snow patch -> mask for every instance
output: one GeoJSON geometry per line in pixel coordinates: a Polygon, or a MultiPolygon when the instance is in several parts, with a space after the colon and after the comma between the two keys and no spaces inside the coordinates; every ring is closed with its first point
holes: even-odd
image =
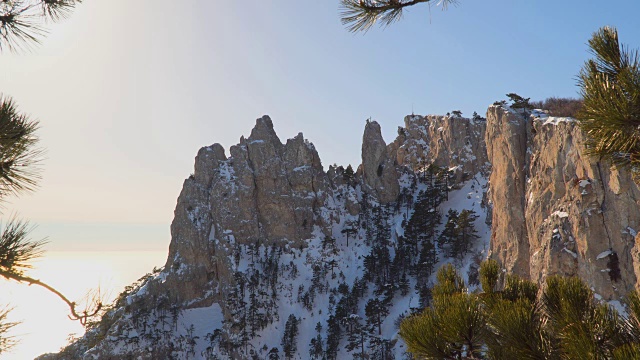
{"type": "Polygon", "coordinates": [[[550,215],[554,216],[558,216],[560,218],[566,218],[570,215],[566,212],[560,211],[556,211],[550,215]]]}
{"type": "Polygon", "coordinates": [[[611,250],[607,250],[605,251],[600,253],[596,258],[597,260],[605,258],[612,254],[614,252],[611,250]]]}

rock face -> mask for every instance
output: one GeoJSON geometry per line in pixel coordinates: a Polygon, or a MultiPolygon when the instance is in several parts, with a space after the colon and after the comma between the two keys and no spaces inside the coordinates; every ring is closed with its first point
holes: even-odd
{"type": "Polygon", "coordinates": [[[493,204],[493,224],[491,244],[492,257],[498,259],[508,271],[528,277],[541,283],[551,274],[580,276],[599,294],[606,299],[617,299],[638,284],[639,265],[636,244],[636,231],[640,226],[640,191],[629,172],[593,158],[585,154],[584,135],[572,119],[527,116],[494,105],[488,109],[486,140],[489,158],[492,164],[490,200],[493,204]]]}
{"type": "MultiPolygon", "coordinates": [[[[50,355],[48,359],[103,359],[130,358],[143,359],[194,358],[192,354],[202,354],[224,348],[228,358],[249,358],[246,339],[252,339],[264,358],[262,340],[268,336],[270,347],[279,346],[282,334],[266,334],[282,328],[289,313],[305,311],[307,318],[328,326],[326,315],[335,308],[313,309],[314,297],[325,297],[317,306],[330,303],[328,292],[337,293],[338,281],[349,285],[362,275],[364,259],[372,250],[373,235],[382,223],[388,227],[385,241],[396,242],[406,217],[411,214],[415,197],[428,185],[420,183],[419,172],[429,163],[455,168],[460,179],[486,168],[486,156],[481,135],[485,125],[461,118],[412,116],[405,119],[406,127],[390,145],[384,142],[378,122],[368,122],[363,133],[362,163],[357,172],[341,167],[330,167],[325,173],[314,146],[299,134],[283,144],[275,133],[271,119],[266,116],[258,119],[249,137],[231,147],[227,156],[223,147],[218,144],[200,148],[195,160],[194,173],[185,181],[177,203],[171,229],[172,238],[166,263],[162,271],[150,275],[121,295],[114,306],[103,318],[102,323],[58,355],[50,355]],[[188,326],[202,322],[187,314],[209,313],[214,309],[218,328],[202,328],[198,334],[200,341],[189,340],[188,326]],[[240,331],[239,317],[252,322],[251,336],[240,331]],[[231,344],[244,343],[242,350],[231,344]],[[198,351],[188,347],[197,343],[198,351]],[[171,313],[172,325],[167,325],[171,313]]],[[[481,213],[480,201],[486,178],[480,175],[473,183],[469,182],[460,198],[481,213]]],[[[483,225],[484,239],[488,239],[489,229],[483,225]]]]}
{"type": "Polygon", "coordinates": [[[203,285],[213,281],[222,281],[225,286],[231,276],[224,270],[229,268],[228,259],[231,242],[245,245],[258,242],[267,246],[278,244],[299,247],[304,240],[310,238],[315,225],[326,227],[315,214],[325,201],[328,180],[314,146],[303,138],[301,133],[283,145],[274,131],[272,121],[267,115],[256,120],[256,125],[247,139],[241,138],[240,143],[230,148],[231,157],[227,158],[221,145],[217,144],[200,149],[196,158],[194,174],[185,181],[175,209],[175,216],[171,226],[172,240],[165,268],[179,270],[184,265],[190,281],[175,280],[176,298],[194,299],[203,296],[203,285]]]}
{"type": "Polygon", "coordinates": [[[396,200],[399,193],[398,174],[396,170],[396,163],[394,158],[388,153],[387,148],[381,133],[380,125],[374,121],[368,121],[365,128],[362,145],[362,164],[361,171],[364,182],[375,194],[382,203],[388,203],[396,200]]]}
{"type": "Polygon", "coordinates": [[[478,173],[488,174],[491,167],[488,161],[484,138],[486,123],[483,119],[476,120],[459,117],[428,115],[424,117],[419,115],[411,115],[404,118],[405,126],[398,129],[399,136],[389,147],[389,152],[395,154],[396,161],[399,165],[416,166],[422,166],[433,163],[437,166],[451,168],[454,172],[456,182],[460,182],[478,173]]]}
{"type": "Polygon", "coordinates": [[[525,187],[527,176],[526,170],[527,150],[527,123],[520,115],[509,112],[497,107],[490,107],[487,113],[486,145],[489,160],[493,166],[490,178],[490,201],[493,205],[491,250],[495,257],[499,259],[508,272],[517,274],[529,278],[529,244],[527,240],[524,211],[525,187]]]}
{"type": "MultiPolygon", "coordinates": [[[[352,170],[332,166],[325,173],[314,146],[299,134],[283,144],[275,133],[271,119],[266,116],[258,119],[249,137],[241,139],[226,155],[223,146],[216,144],[200,149],[195,160],[194,173],[185,181],[177,203],[171,229],[172,238],[166,263],[161,272],[150,275],[121,295],[113,309],[106,314],[100,326],[52,359],[133,358],[140,359],[193,358],[193,350],[188,350],[188,333],[182,331],[195,321],[178,313],[217,308],[224,336],[209,337],[209,346],[224,347],[221,341],[246,341],[243,349],[226,346],[229,358],[248,358],[246,334],[239,333],[237,321],[252,301],[258,304],[251,314],[251,322],[264,324],[252,330],[258,350],[261,337],[274,337],[260,332],[266,325],[282,329],[289,312],[306,311],[307,318],[326,323],[326,315],[333,307],[317,310],[310,306],[314,297],[325,297],[322,304],[329,303],[327,290],[343,281],[350,286],[357,276],[362,278],[363,260],[371,250],[374,222],[388,225],[388,241],[394,242],[402,232],[403,220],[411,213],[416,195],[428,185],[420,183],[419,172],[431,163],[454,170],[458,181],[488,170],[483,139],[484,123],[461,118],[409,116],[397,139],[388,145],[383,140],[379,123],[370,120],[365,127],[362,148],[362,164],[354,174],[352,170]],[[174,333],[167,332],[167,314],[172,314],[174,333]],[[312,279],[326,279],[317,284],[310,288],[312,279]],[[164,334],[161,339],[152,337],[158,333],[164,334]],[[275,261],[277,268],[268,268],[275,261]],[[277,311],[278,316],[266,315],[277,311]]],[[[481,175],[467,184],[460,199],[479,213],[485,212],[480,204],[487,177],[481,175]]],[[[203,329],[198,344],[200,355],[205,349],[205,339],[217,329],[203,329]]],[[[281,334],[277,334],[269,346],[279,346],[281,334]]],[[[488,239],[489,229],[482,224],[484,239],[488,239]]],[[[481,250],[487,247],[484,243],[477,246],[481,250]]]]}
{"type": "MultiPolygon", "coordinates": [[[[173,298],[179,301],[191,301],[194,305],[209,304],[212,298],[204,295],[211,285],[222,289],[216,301],[225,297],[224,289],[233,283],[229,260],[234,246],[258,243],[268,246],[274,245],[296,248],[303,246],[315,228],[326,234],[330,234],[331,222],[320,216],[328,200],[333,201],[335,186],[344,182],[343,170],[331,168],[325,174],[315,147],[300,134],[283,144],[275,133],[271,119],[266,116],[258,119],[250,136],[231,148],[229,158],[220,144],[216,144],[200,149],[196,158],[193,175],[185,181],[175,209],[175,217],[171,227],[172,240],[165,268],[174,270],[165,280],[173,298]]],[[[486,168],[485,146],[480,135],[484,129],[484,122],[475,122],[461,118],[412,116],[405,119],[406,130],[392,143],[387,146],[381,134],[380,125],[374,121],[368,122],[364,131],[362,149],[362,165],[352,181],[362,185],[362,189],[382,204],[394,202],[399,194],[399,169],[405,166],[416,169],[422,164],[434,162],[440,166],[454,165],[458,177],[486,168]]],[[[345,206],[348,213],[355,216],[361,208],[354,197],[346,197],[345,206]]]]}
{"type": "MultiPolygon", "coordinates": [[[[54,359],[165,359],[176,354],[189,359],[197,352],[188,345],[197,343],[199,354],[225,349],[228,358],[267,357],[267,351],[279,346],[288,315],[299,314],[307,320],[302,329],[310,330],[320,321],[323,329],[329,329],[329,315],[358,278],[363,279],[364,259],[371,255],[377,240],[396,246],[420,193],[430,186],[423,171],[430,163],[452,170],[456,183],[446,183],[448,201],[439,210],[472,208],[478,214],[491,214],[491,231],[478,219],[484,242],[476,244],[475,253],[467,255],[461,268],[472,269],[490,246],[490,256],[498,260],[507,271],[542,283],[552,274],[581,276],[603,299],[619,299],[630,289],[639,285],[640,251],[635,245],[640,223],[640,190],[627,171],[585,155],[584,135],[571,119],[550,118],[538,112],[533,117],[499,106],[489,107],[486,121],[444,116],[407,116],[394,141],[386,145],[379,124],[370,120],[364,129],[361,164],[357,171],[331,166],[325,173],[314,146],[300,134],[282,144],[269,117],[258,118],[250,136],[231,147],[229,157],[219,143],[203,148],[197,154],[194,173],[185,181],[176,206],[166,267],[124,293],[99,325],[54,359]],[[203,309],[216,309],[218,328],[201,330],[199,343],[175,329],[197,323],[193,318],[179,318],[180,310],[198,314],[203,309]],[[165,326],[167,313],[175,313],[173,325],[165,326]],[[487,202],[493,207],[492,213],[484,206],[487,202]],[[252,322],[251,332],[247,333],[247,322],[252,322]],[[486,182],[490,172],[488,194],[486,182]]],[[[410,292],[392,307],[399,312],[388,317],[388,327],[404,310],[397,304],[410,304],[416,293],[410,292]]],[[[306,331],[297,356],[306,358],[312,332],[306,331]]],[[[359,307],[348,310],[364,316],[364,298],[359,307]]],[[[351,356],[344,350],[338,358],[351,356]]],[[[440,263],[449,261],[441,254],[440,263]]]]}

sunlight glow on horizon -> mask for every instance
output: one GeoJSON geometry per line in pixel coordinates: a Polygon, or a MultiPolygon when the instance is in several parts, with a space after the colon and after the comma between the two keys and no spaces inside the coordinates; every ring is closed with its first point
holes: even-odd
{"type": "MultiPolygon", "coordinates": [[[[47,252],[46,256],[34,262],[35,268],[27,274],[47,283],[60,291],[72,301],[82,299],[88,290],[100,286],[109,305],[127,286],[156,267],[162,266],[166,259],[167,251],[143,251],[131,252],[121,251],[99,252],[73,251],[71,252],[47,252]]],[[[9,316],[11,321],[22,321],[22,323],[13,329],[12,334],[17,336],[20,342],[14,351],[0,355],[0,360],[19,360],[30,359],[47,352],[56,352],[67,343],[69,336],[81,336],[85,329],[76,321],[68,320],[69,309],[66,304],[53,294],[38,286],[28,286],[0,280],[1,291],[0,296],[0,304],[11,304],[14,308],[9,316]]]]}

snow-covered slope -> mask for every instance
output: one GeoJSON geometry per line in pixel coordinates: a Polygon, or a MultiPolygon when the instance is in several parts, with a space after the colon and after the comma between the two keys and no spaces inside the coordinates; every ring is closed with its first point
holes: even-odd
{"type": "Polygon", "coordinates": [[[59,354],[45,357],[55,359],[233,359],[314,358],[343,359],[367,357],[374,359],[402,359],[407,355],[398,333],[399,320],[427,305],[436,270],[444,263],[453,263],[473,289],[477,284],[477,266],[487,255],[491,233],[486,216],[487,164],[470,164],[487,156],[473,153],[468,149],[485,149],[476,123],[464,118],[416,117],[409,120],[410,131],[405,131],[387,148],[374,121],[368,125],[363,142],[363,163],[357,171],[336,166],[323,173],[315,148],[300,135],[283,145],[274,133],[270,118],[260,118],[250,137],[231,149],[229,159],[218,144],[199,151],[194,175],[187,179],[178,203],[172,230],[172,244],[166,267],[148,275],[122,293],[116,303],[88,333],[59,354]],[[462,142],[464,148],[449,159],[445,155],[449,139],[462,142]],[[461,140],[447,132],[463,129],[469,134],[461,140]],[[388,193],[389,177],[393,175],[398,188],[388,193]],[[457,235],[455,239],[445,231],[447,219],[457,235]],[[438,156],[430,157],[430,149],[438,149],[438,156]]]}

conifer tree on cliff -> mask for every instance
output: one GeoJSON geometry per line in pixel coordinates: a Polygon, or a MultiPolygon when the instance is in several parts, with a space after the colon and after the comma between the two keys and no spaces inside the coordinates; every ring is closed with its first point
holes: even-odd
{"type": "MultiPolygon", "coordinates": [[[[4,202],[10,197],[34,191],[40,178],[39,164],[42,157],[42,151],[38,146],[38,139],[35,133],[38,128],[38,122],[18,110],[18,107],[11,97],[0,94],[0,203],[4,202]]],[[[34,44],[38,44],[47,31],[44,24],[57,21],[67,17],[80,0],[2,0],[0,4],[0,51],[17,51],[28,49],[34,44]]],[[[45,283],[29,276],[27,272],[31,267],[31,261],[43,254],[44,240],[31,240],[29,233],[33,227],[28,222],[13,216],[0,225],[0,276],[6,279],[29,285],[38,285],[55,294],[70,307],[70,318],[86,323],[88,317],[95,315],[101,307],[99,300],[94,303],[92,308],[82,311],[76,310],[76,303],[71,301],[56,289],[45,283]]],[[[7,321],[8,309],[0,310],[0,353],[9,349],[16,341],[6,333],[18,323],[7,321]]],[[[0,214],[4,213],[5,208],[0,206],[0,214]]]]}
{"type": "Polygon", "coordinates": [[[581,128],[588,134],[588,148],[591,154],[625,165],[630,165],[637,176],[640,163],[640,80],[640,63],[637,51],[629,49],[619,44],[617,29],[610,27],[603,27],[594,33],[588,44],[594,57],[585,63],[578,77],[578,83],[584,102],[582,109],[578,114],[581,128]]]}

